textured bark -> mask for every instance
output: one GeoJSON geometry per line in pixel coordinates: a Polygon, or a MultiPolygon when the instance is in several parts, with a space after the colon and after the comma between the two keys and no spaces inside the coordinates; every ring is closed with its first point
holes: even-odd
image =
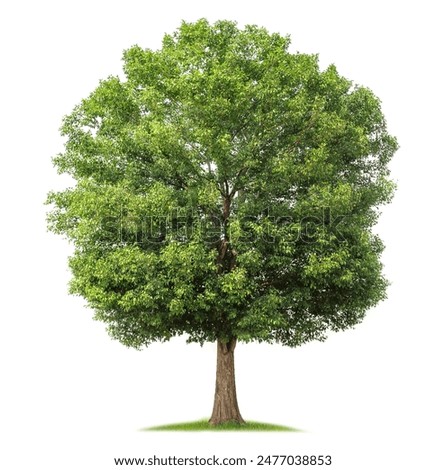
{"type": "Polygon", "coordinates": [[[216,382],[213,411],[209,422],[213,425],[218,425],[227,422],[236,422],[242,424],[244,421],[240,413],[237,401],[235,379],[234,356],[234,351],[237,339],[233,339],[227,343],[217,341],[217,361],[216,382]]]}

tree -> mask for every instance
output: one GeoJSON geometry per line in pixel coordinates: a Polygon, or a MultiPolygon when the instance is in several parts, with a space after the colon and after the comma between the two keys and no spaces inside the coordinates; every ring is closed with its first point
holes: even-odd
{"type": "Polygon", "coordinates": [[[388,134],[379,101],[371,91],[340,76],[333,64],[321,72],[316,55],[289,52],[290,39],[256,26],[237,27],[236,23],[221,20],[212,25],[203,19],[193,23],[184,23],[171,35],[165,35],[160,50],[144,50],[135,45],[123,53],[125,77],[109,76],[64,119],[61,131],[66,138],[65,150],[53,159],[59,172],[71,175],[77,184],[64,191],[49,193],[48,203],[53,205],[48,217],[49,230],[67,236],[75,248],[69,263],[73,275],[69,292],[85,297],[97,318],[107,324],[110,335],[127,346],[137,348],[185,334],[190,342],[217,342],[216,389],[211,424],[242,420],[237,403],[234,368],[234,350],[237,341],[277,343],[293,347],[312,340],[325,340],[327,332],[347,329],[361,322],[367,310],[385,297],[386,283],[379,258],[384,246],[372,231],[381,205],[390,201],[394,188],[387,165],[398,146],[394,137],[388,134]]]}

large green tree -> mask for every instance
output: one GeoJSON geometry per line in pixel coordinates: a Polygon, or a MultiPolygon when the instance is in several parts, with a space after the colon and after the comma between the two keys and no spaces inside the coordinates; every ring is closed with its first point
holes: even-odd
{"type": "Polygon", "coordinates": [[[381,205],[390,201],[393,190],[387,165],[397,147],[396,139],[388,134],[379,101],[370,90],[341,77],[334,66],[319,70],[317,56],[289,51],[290,39],[253,25],[240,30],[233,21],[183,23],[172,35],[165,35],[160,49],[155,51],[134,46],[124,52],[124,77],[109,76],[63,120],[62,135],[66,137],[65,151],[53,159],[59,172],[71,175],[77,183],[65,191],[49,193],[49,229],[68,237],[76,247],[69,263],[73,274],[70,291],[85,298],[98,319],[107,324],[110,335],[127,346],[138,348],[182,334],[191,342],[216,342],[217,346],[217,373],[212,425],[232,420],[243,423],[237,403],[234,368],[234,349],[237,341],[276,342],[293,347],[312,340],[324,340],[328,331],[344,330],[360,322],[367,310],[385,297],[386,284],[379,259],[384,245],[372,231],[381,205]]]}

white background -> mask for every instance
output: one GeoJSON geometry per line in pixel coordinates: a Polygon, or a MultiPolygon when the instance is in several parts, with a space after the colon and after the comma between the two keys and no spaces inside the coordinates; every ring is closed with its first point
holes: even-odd
{"type": "Polygon", "coordinates": [[[334,469],[444,469],[445,385],[444,228],[445,107],[443,59],[444,24],[440,1],[285,1],[263,2],[221,1],[82,1],[3,2],[0,13],[1,115],[1,285],[0,467],[6,469],[113,469],[113,457],[220,455],[253,458],[261,454],[332,454],[334,469]],[[391,165],[399,189],[393,203],[384,209],[377,229],[387,246],[383,259],[387,276],[392,282],[388,300],[373,309],[356,329],[330,336],[327,341],[291,350],[280,346],[238,345],[236,353],[239,402],[244,419],[279,423],[303,429],[304,433],[223,434],[219,433],[141,433],[138,429],[156,424],[192,420],[209,416],[213,399],[215,346],[186,345],[183,339],[155,345],[139,353],[110,340],[103,325],[93,321],[82,299],[68,296],[66,261],[71,249],[64,240],[46,232],[44,199],[48,190],[63,188],[69,180],[56,174],[49,159],[63,148],[58,131],[62,116],[96,87],[99,79],[121,72],[121,52],[133,44],[158,49],[162,35],[178,27],[182,19],[190,21],[200,18],[237,20],[240,26],[250,22],[293,37],[292,50],[319,54],[322,68],[333,62],[342,75],[372,89],[381,99],[390,132],[397,136],[401,147],[391,165]]]}

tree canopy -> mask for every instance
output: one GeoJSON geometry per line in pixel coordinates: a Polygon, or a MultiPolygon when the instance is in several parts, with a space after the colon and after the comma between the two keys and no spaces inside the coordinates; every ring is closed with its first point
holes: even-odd
{"type": "Polygon", "coordinates": [[[320,71],[317,56],[290,51],[290,39],[253,25],[240,29],[233,21],[183,23],[173,34],[166,34],[158,51],[134,46],[123,53],[123,77],[109,76],[63,120],[61,131],[66,138],[65,150],[53,159],[59,172],[71,175],[77,184],[67,190],[49,193],[49,229],[66,236],[75,246],[69,264],[73,274],[69,291],[85,298],[99,320],[107,323],[109,334],[124,344],[136,348],[186,333],[189,342],[242,341],[278,342],[290,346],[325,338],[328,331],[344,330],[360,322],[367,310],[385,297],[386,285],[380,260],[383,244],[372,230],[382,205],[391,200],[394,186],[389,177],[388,163],[397,148],[396,138],[389,135],[379,101],[370,90],[340,76],[334,65],[320,71]]]}

